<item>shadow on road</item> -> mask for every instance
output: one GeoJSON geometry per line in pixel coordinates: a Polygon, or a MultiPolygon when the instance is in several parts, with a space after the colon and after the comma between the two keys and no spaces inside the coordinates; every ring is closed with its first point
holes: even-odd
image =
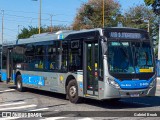
{"type": "MultiPolygon", "coordinates": [[[[27,92],[35,94],[44,96],[57,98],[60,99],[66,99],[66,96],[63,94],[56,93],[47,91],[34,89],[30,88],[25,88],[25,91],[23,92],[27,92]]],[[[16,87],[15,86],[11,86],[8,88],[12,89],[16,89],[16,87]]]]}
{"type": "MultiPolygon", "coordinates": [[[[113,101],[107,100],[103,101],[88,99],[84,98],[81,104],[86,104],[98,107],[109,109],[118,109],[135,108],[139,108],[152,107],[156,107],[160,106],[160,96],[154,96],[152,97],[133,98],[125,98],[121,99],[118,101],[113,101]]],[[[65,100],[67,101],[69,100],[66,100],[66,96],[63,94],[62,94],[51,92],[39,90],[34,89],[30,88],[26,88],[26,92],[29,92],[35,94],[41,95],[43,96],[56,98],[65,100]]],[[[15,89],[15,87],[14,87],[10,87],[8,88],[15,89]]]]}
{"type": "Polygon", "coordinates": [[[118,101],[111,101],[109,100],[101,101],[86,99],[84,99],[84,103],[90,105],[103,108],[110,109],[120,109],[135,108],[139,108],[152,107],[156,107],[160,106],[160,96],[154,96],[152,97],[133,98],[125,98],[121,99],[118,101]]]}

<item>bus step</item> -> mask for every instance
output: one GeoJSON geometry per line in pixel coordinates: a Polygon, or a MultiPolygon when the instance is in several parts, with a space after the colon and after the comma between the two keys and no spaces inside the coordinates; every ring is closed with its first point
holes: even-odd
{"type": "Polygon", "coordinates": [[[96,95],[85,94],[85,97],[90,98],[98,99],[98,96],[96,95]]]}
{"type": "Polygon", "coordinates": [[[14,83],[14,81],[11,81],[6,84],[8,84],[13,85],[14,83]]]}

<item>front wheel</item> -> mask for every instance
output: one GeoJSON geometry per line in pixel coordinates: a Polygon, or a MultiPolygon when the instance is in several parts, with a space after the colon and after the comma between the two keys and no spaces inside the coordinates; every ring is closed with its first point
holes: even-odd
{"type": "Polygon", "coordinates": [[[67,95],[71,103],[76,103],[80,102],[81,99],[78,95],[78,88],[77,83],[75,79],[74,79],[70,81],[69,82],[67,88],[67,95]]]}
{"type": "Polygon", "coordinates": [[[17,83],[16,81],[16,87],[19,92],[23,92],[24,90],[22,83],[22,79],[21,75],[18,75],[16,78],[17,83]]]}

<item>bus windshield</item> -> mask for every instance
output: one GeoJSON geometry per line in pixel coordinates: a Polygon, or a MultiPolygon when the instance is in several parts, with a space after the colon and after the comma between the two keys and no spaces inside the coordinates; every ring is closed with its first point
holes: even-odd
{"type": "Polygon", "coordinates": [[[115,42],[111,41],[113,42],[108,42],[108,59],[109,71],[112,73],[123,73],[128,74],[147,73],[151,73],[154,71],[153,60],[152,52],[151,47],[149,42],[115,42]]]}

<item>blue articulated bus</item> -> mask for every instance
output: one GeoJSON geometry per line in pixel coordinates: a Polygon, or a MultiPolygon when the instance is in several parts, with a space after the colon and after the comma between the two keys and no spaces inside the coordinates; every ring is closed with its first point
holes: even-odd
{"type": "Polygon", "coordinates": [[[25,87],[38,89],[48,91],[65,94],[68,99],[73,103],[78,103],[82,97],[100,100],[126,98],[135,97],[154,96],[156,89],[156,78],[155,63],[152,42],[149,37],[147,32],[143,30],[130,28],[120,28],[117,27],[113,28],[104,28],[106,29],[99,28],[87,30],[73,31],[59,31],[55,33],[45,33],[31,36],[30,38],[18,40],[3,44],[3,56],[1,74],[2,80],[8,83],[13,82],[16,86],[18,91],[23,91],[25,87]]]}

